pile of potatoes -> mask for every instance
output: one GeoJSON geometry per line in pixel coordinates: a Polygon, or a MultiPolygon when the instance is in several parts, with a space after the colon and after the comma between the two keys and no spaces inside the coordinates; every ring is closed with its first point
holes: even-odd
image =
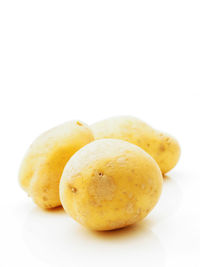
{"type": "Polygon", "coordinates": [[[66,212],[75,220],[88,228],[95,230],[109,230],[121,228],[135,223],[143,219],[151,211],[158,201],[162,190],[163,179],[163,175],[174,167],[178,162],[180,155],[180,147],[177,141],[171,136],[155,130],[141,120],[128,116],[121,116],[104,120],[96,123],[90,126],[80,121],[70,121],[47,131],[37,138],[32,144],[28,150],[22,162],[19,173],[19,181],[21,186],[39,207],[51,209],[62,205],[66,212]]]}

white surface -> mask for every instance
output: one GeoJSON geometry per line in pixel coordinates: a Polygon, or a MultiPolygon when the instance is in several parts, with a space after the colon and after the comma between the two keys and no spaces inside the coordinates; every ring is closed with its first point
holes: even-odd
{"type": "Polygon", "coordinates": [[[0,0],[0,88],[1,92],[0,103],[1,124],[0,155],[1,167],[0,206],[1,210],[0,235],[1,266],[43,266],[150,266],[155,267],[200,266],[199,254],[200,248],[200,196],[199,192],[200,184],[199,158],[200,140],[199,114],[200,88],[200,34],[200,1],[103,1],[45,1],[41,0],[29,1],[20,1],[0,0]],[[181,142],[182,154],[179,164],[168,174],[169,178],[165,182],[162,196],[158,205],[146,219],[136,227],[105,233],[93,233],[83,228],[67,216],[61,209],[51,212],[45,212],[36,207],[19,187],[17,181],[19,165],[28,146],[40,133],[58,124],[71,119],[79,119],[89,123],[111,116],[120,114],[137,116],[157,128],[173,134],[181,142]]]}

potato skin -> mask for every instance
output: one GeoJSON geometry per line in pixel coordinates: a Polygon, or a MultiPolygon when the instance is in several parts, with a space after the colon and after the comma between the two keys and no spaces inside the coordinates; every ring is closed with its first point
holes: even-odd
{"type": "Polygon", "coordinates": [[[141,220],[150,212],[157,202],[160,196],[162,188],[162,175],[159,167],[153,158],[142,149],[125,141],[113,139],[101,139],[93,142],[87,145],[74,154],[68,162],[63,172],[60,183],[60,196],[61,202],[66,212],[78,222],[88,228],[95,230],[109,230],[121,228],[135,223],[141,220]]]}
{"type": "Polygon", "coordinates": [[[19,181],[21,186],[32,198],[37,205],[43,208],[53,208],[61,205],[59,197],[59,183],[65,165],[72,155],[83,146],[94,140],[92,132],[86,124],[78,121],[70,121],[56,127],[44,133],[35,140],[28,150],[22,162],[19,173],[19,181]]]}
{"type": "Polygon", "coordinates": [[[159,165],[162,172],[164,174],[174,168],[178,161],[180,156],[180,147],[176,139],[169,135],[158,131],[152,128],[148,125],[142,121],[136,118],[129,116],[120,116],[107,119],[96,123],[91,126],[94,136],[96,140],[106,138],[111,138],[124,140],[136,145],[140,147],[153,157],[159,165]]]}

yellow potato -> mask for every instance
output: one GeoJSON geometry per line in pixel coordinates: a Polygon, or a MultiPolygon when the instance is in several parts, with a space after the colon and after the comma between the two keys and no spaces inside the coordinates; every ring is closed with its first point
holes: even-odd
{"type": "Polygon", "coordinates": [[[101,139],[93,142],[87,145],[74,154],[67,164],[63,172],[60,183],[60,196],[61,202],[67,213],[73,217],[76,221],[90,229],[97,230],[109,230],[121,228],[135,223],[141,220],[150,212],[157,202],[161,193],[162,185],[162,175],[159,167],[153,158],[142,149],[125,141],[112,139],[101,139]]]}
{"type": "Polygon", "coordinates": [[[87,125],[77,121],[71,121],[54,128],[44,133],[36,139],[30,147],[21,165],[19,176],[19,181],[21,186],[32,198],[37,205],[43,208],[53,208],[61,205],[59,197],[59,183],[65,165],[72,155],[83,146],[94,140],[92,132],[87,125]]]}
{"type": "Polygon", "coordinates": [[[163,174],[167,173],[170,170],[176,165],[179,159],[180,155],[180,147],[176,139],[169,135],[158,131],[152,128],[148,125],[142,121],[133,117],[129,116],[121,116],[107,119],[96,123],[91,126],[94,136],[96,140],[106,138],[111,138],[124,140],[136,145],[142,148],[154,158],[160,167],[163,174]]]}

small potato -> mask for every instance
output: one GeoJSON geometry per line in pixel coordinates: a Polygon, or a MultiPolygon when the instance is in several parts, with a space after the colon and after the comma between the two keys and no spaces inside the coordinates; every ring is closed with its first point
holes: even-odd
{"type": "Polygon", "coordinates": [[[76,221],[90,229],[97,230],[109,230],[121,228],[135,223],[141,220],[150,212],[157,202],[160,196],[162,187],[162,175],[159,167],[153,158],[139,147],[121,140],[109,139],[101,139],[93,142],[87,145],[74,154],[67,164],[63,172],[60,184],[60,198],[63,206],[67,213],[73,217],[76,221]]]}
{"type": "Polygon", "coordinates": [[[32,198],[37,205],[43,208],[53,208],[61,205],[59,197],[59,183],[65,165],[72,155],[83,146],[94,140],[93,135],[91,131],[86,124],[78,121],[71,121],[52,129],[44,133],[36,139],[30,147],[21,165],[19,176],[19,181],[21,186],[32,198]]]}
{"type": "Polygon", "coordinates": [[[111,138],[124,140],[136,145],[143,149],[154,158],[160,167],[163,174],[167,173],[170,170],[176,165],[179,159],[180,155],[180,147],[176,139],[169,135],[158,131],[152,128],[148,125],[142,121],[133,117],[129,116],[120,116],[107,119],[96,123],[91,126],[94,136],[96,140],[106,138],[111,138]]]}

